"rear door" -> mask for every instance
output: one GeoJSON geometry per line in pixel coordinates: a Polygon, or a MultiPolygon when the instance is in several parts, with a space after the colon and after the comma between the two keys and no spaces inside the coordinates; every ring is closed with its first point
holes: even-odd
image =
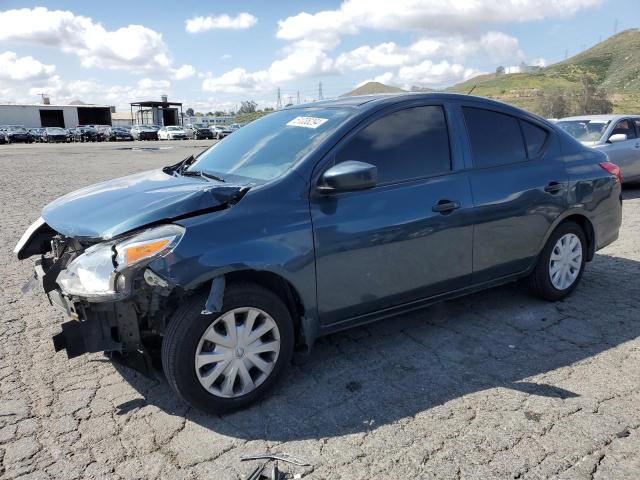
{"type": "Polygon", "coordinates": [[[552,132],[543,123],[539,123],[533,118],[523,119],[507,110],[484,108],[475,104],[463,104],[461,108],[468,135],[468,150],[472,163],[470,178],[474,205],[473,214],[475,221],[474,235],[473,282],[477,284],[525,271],[534,264],[551,224],[565,210],[568,182],[564,164],[557,152],[552,132]]]}
{"type": "Polygon", "coordinates": [[[324,326],[467,286],[470,282],[472,262],[472,224],[468,213],[472,206],[467,173],[460,168],[460,145],[449,138],[453,124],[443,104],[421,104],[379,113],[346,137],[329,156],[317,175],[331,166],[349,160],[356,160],[376,165],[378,169],[378,185],[372,189],[328,195],[311,194],[310,204],[316,253],[317,293],[320,319],[324,326]]]}

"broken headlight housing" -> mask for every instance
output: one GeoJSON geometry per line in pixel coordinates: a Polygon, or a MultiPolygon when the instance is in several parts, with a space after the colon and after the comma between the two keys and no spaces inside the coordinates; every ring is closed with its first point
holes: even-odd
{"type": "Polygon", "coordinates": [[[131,275],[154,259],[169,253],[176,247],[184,233],[184,228],[177,225],[163,225],[142,231],[127,237],[112,241],[99,243],[88,248],[68,265],[66,269],[61,271],[56,281],[66,295],[80,297],[96,302],[115,300],[125,297],[129,292],[131,275]]]}

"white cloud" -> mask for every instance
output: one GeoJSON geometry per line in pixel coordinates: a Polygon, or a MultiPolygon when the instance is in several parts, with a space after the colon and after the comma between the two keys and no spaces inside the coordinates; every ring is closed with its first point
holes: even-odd
{"type": "Polygon", "coordinates": [[[208,16],[206,17],[200,16],[189,19],[185,21],[185,30],[189,33],[198,33],[215,29],[227,29],[238,30],[251,28],[253,26],[257,23],[257,18],[251,14],[244,12],[234,17],[232,17],[226,14],[215,16],[208,16]]]}
{"type": "Polygon", "coordinates": [[[166,71],[170,69],[171,63],[168,50],[160,33],[141,25],[131,25],[110,31],[88,17],[78,16],[69,11],[49,10],[43,6],[31,9],[27,8],[8,10],[0,13],[0,41],[10,41],[58,47],[64,51],[76,54],[79,58],[82,66],[112,69],[124,69],[135,72],[150,71],[166,71]]]}
{"type": "Polygon", "coordinates": [[[326,55],[321,49],[295,49],[287,56],[281,59],[273,61],[267,69],[250,72],[243,68],[234,68],[217,77],[211,75],[203,80],[202,87],[203,91],[235,93],[258,91],[272,89],[278,83],[300,78],[327,74],[335,71],[333,60],[326,55]]]}
{"type": "Polygon", "coordinates": [[[414,66],[407,66],[400,68],[396,76],[389,80],[393,83],[399,84],[407,88],[414,86],[427,86],[432,87],[445,85],[455,83],[466,80],[481,73],[477,70],[465,67],[459,64],[452,64],[445,60],[435,63],[429,60],[426,60],[414,66]]]}
{"type": "Polygon", "coordinates": [[[268,75],[266,71],[248,72],[243,68],[236,68],[226,72],[220,76],[207,78],[202,82],[202,89],[205,91],[232,93],[240,93],[248,91],[255,91],[260,90],[262,85],[268,80],[268,75]]]}
{"type": "Polygon", "coordinates": [[[500,32],[491,31],[483,35],[480,40],[480,46],[488,55],[491,61],[498,62],[520,60],[524,59],[524,53],[519,48],[518,39],[500,32]]]}
{"type": "Polygon", "coordinates": [[[9,51],[0,54],[0,79],[7,80],[17,81],[34,80],[49,77],[55,70],[55,66],[44,64],[30,56],[19,57],[16,53],[9,51]]]}
{"type": "Polygon", "coordinates": [[[229,54],[224,54],[220,56],[220,59],[224,61],[225,60],[227,60],[233,57],[229,54]]]}
{"type": "Polygon", "coordinates": [[[517,38],[505,34],[501,32],[492,31],[478,37],[457,35],[449,37],[423,38],[406,47],[400,46],[392,42],[383,43],[373,47],[365,45],[339,55],[335,62],[335,67],[341,71],[355,71],[381,68],[410,67],[428,59],[433,62],[440,60],[446,60],[454,64],[463,63],[471,56],[477,62],[480,58],[493,62],[508,62],[521,61],[524,57],[517,38]]]}
{"type": "Polygon", "coordinates": [[[196,69],[192,65],[186,64],[179,68],[174,71],[173,76],[174,80],[182,80],[190,78],[196,74],[196,69]]]}
{"type": "Polygon", "coordinates": [[[570,16],[580,10],[601,4],[603,0],[504,0],[500,1],[492,0],[459,1],[441,0],[396,0],[392,2],[385,0],[344,0],[337,10],[326,10],[313,14],[303,12],[280,21],[277,34],[278,38],[293,41],[309,38],[314,38],[319,35],[340,37],[345,34],[353,34],[364,28],[380,30],[420,30],[445,33],[462,33],[482,25],[540,20],[545,18],[570,16]]]}
{"type": "Polygon", "coordinates": [[[409,52],[403,53],[394,42],[386,42],[373,47],[366,45],[339,55],[336,60],[336,67],[342,70],[362,70],[382,67],[384,68],[401,66],[409,62],[411,58],[409,52]]]}
{"type": "Polygon", "coordinates": [[[297,49],[286,57],[282,59],[274,61],[268,69],[269,78],[272,82],[276,83],[304,77],[322,75],[334,72],[333,60],[328,57],[324,52],[318,49],[297,49]]]}

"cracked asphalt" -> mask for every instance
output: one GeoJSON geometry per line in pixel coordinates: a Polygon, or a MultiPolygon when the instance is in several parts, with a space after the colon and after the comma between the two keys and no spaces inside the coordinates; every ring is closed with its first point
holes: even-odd
{"type": "Polygon", "coordinates": [[[166,382],[149,379],[94,354],[67,361],[65,353],[54,353],[51,337],[64,319],[37,289],[24,295],[20,290],[32,271],[32,261],[17,262],[11,253],[15,243],[47,202],[69,191],[102,180],[173,163],[211,143],[204,141],[184,142],[0,146],[0,161],[3,167],[0,194],[0,410],[0,479],[198,478],[229,479],[244,478],[257,463],[239,461],[242,455],[266,451],[282,451],[304,458],[314,466],[306,468],[280,464],[291,479],[295,473],[313,479],[428,478],[494,478],[639,479],[640,470],[640,188],[626,188],[623,226],[619,241],[597,253],[574,294],[564,302],[553,304],[535,300],[517,283],[445,303],[412,314],[320,339],[308,361],[292,367],[272,396],[253,408],[227,416],[207,416],[188,408],[173,397],[166,382]]]}

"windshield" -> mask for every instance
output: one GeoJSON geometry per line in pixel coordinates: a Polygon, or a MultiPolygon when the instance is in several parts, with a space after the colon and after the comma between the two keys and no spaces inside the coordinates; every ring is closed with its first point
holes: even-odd
{"type": "Polygon", "coordinates": [[[223,176],[234,175],[265,181],[279,177],[319,145],[318,144],[334,132],[339,125],[352,113],[350,109],[308,108],[277,111],[253,122],[214,145],[200,156],[190,168],[223,176]]]}
{"type": "Polygon", "coordinates": [[[201,129],[207,128],[209,127],[205,124],[196,124],[195,127],[201,129]]]}
{"type": "Polygon", "coordinates": [[[63,129],[58,127],[53,127],[55,128],[49,128],[47,129],[48,133],[65,133],[67,132],[63,129]]]}
{"type": "Polygon", "coordinates": [[[20,133],[25,133],[26,131],[26,129],[22,127],[13,127],[9,129],[10,131],[20,133]]]}
{"type": "Polygon", "coordinates": [[[169,131],[176,131],[181,130],[181,128],[176,126],[170,126],[165,128],[169,131]]]}
{"type": "Polygon", "coordinates": [[[610,122],[609,120],[590,120],[586,119],[582,120],[560,121],[555,124],[577,140],[583,142],[594,142],[600,140],[610,122]]]}

